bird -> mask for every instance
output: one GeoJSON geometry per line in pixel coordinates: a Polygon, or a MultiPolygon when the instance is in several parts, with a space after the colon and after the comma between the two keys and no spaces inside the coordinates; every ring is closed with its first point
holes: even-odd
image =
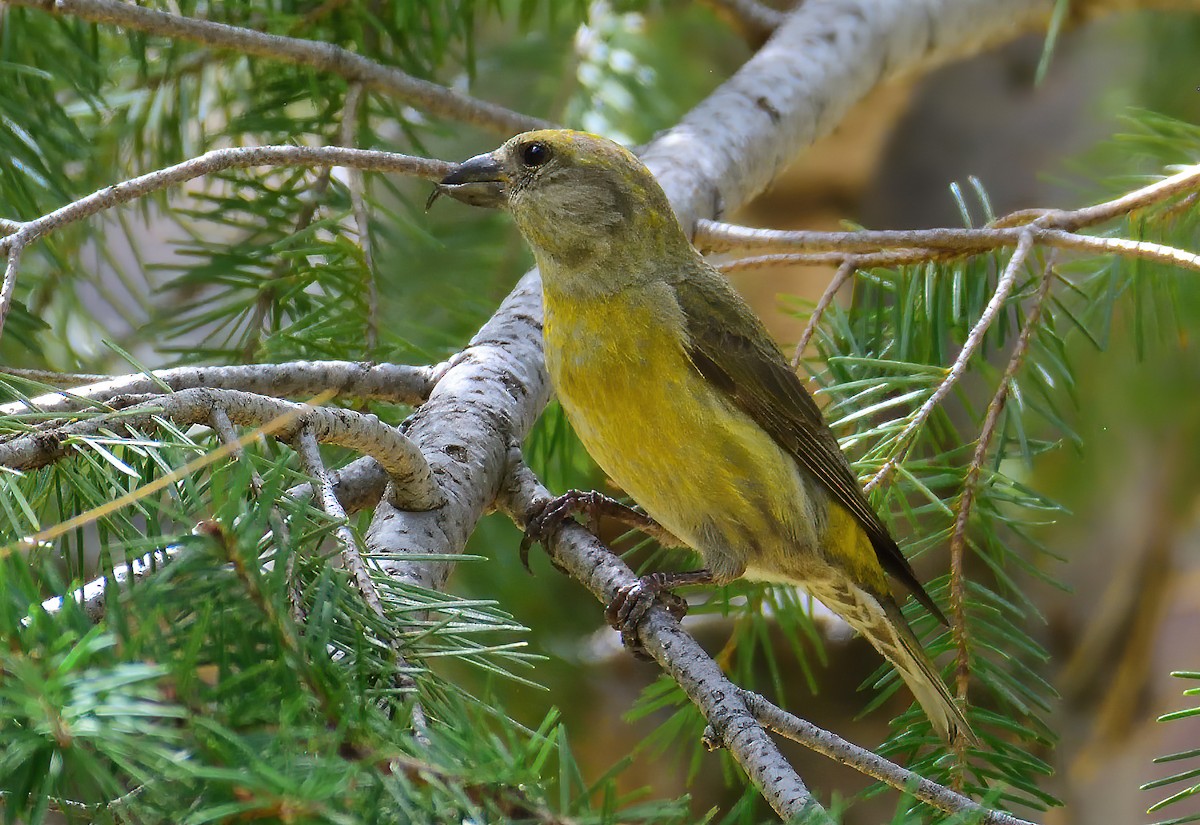
{"type": "MultiPolygon", "coordinates": [[[[946,620],[870,503],[819,408],[755,313],[692,244],[652,172],[629,150],[599,135],[555,128],[517,134],[494,151],[467,159],[436,185],[429,204],[442,194],[474,206],[506,209],[531,249],[542,277],[544,359],[556,394],[581,442],[603,471],[668,535],[699,553],[705,568],[684,573],[652,573],[620,594],[608,611],[614,625],[634,625],[657,595],[682,584],[727,583],[739,578],[796,585],[844,619],[894,665],[939,734],[948,743],[976,741],[970,725],[904,617],[888,584],[889,573],[944,624],[946,620]]],[[[575,493],[556,499],[542,514],[542,525],[589,503],[598,498],[575,493]]]]}

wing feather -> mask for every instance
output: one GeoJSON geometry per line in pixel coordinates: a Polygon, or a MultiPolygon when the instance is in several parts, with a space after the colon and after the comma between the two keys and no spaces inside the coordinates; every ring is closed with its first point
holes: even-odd
{"type": "Polygon", "coordinates": [[[866,532],[882,567],[902,582],[942,623],[947,620],[923,587],[903,553],[866,498],[857,479],[816,404],[755,315],[720,274],[701,261],[699,268],[672,284],[685,317],[690,338],[688,353],[699,374],[724,393],[830,492],[834,499],[851,512],[866,532]]]}

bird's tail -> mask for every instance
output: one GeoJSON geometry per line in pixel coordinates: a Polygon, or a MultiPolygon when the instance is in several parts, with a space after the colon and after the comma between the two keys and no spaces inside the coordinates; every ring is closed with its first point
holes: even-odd
{"type": "Polygon", "coordinates": [[[978,741],[952,695],[903,617],[899,608],[889,596],[878,598],[853,584],[840,583],[832,586],[818,588],[814,595],[841,616],[895,666],[932,723],[934,729],[944,740],[953,745],[961,738],[968,744],[977,744],[978,741]]]}

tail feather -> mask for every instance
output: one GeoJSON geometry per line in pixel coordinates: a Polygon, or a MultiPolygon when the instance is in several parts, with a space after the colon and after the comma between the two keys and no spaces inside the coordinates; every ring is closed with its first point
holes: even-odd
{"type": "Polygon", "coordinates": [[[815,588],[812,594],[843,618],[893,664],[929,718],[935,730],[944,740],[953,745],[961,738],[968,744],[979,743],[951,693],[904,619],[899,608],[889,596],[878,598],[853,584],[838,582],[815,588]]]}

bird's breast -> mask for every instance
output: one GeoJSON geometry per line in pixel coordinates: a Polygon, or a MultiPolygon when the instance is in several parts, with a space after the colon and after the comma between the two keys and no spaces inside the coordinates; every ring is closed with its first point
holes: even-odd
{"type": "Polygon", "coordinates": [[[686,322],[668,284],[647,284],[629,288],[614,295],[582,300],[549,292],[545,295],[545,345],[547,366],[558,397],[582,442],[603,470],[659,523],[705,555],[707,564],[714,565],[713,553],[750,551],[764,543],[785,544],[812,543],[811,527],[801,515],[810,505],[793,460],[761,429],[697,372],[686,353],[686,322]]]}

